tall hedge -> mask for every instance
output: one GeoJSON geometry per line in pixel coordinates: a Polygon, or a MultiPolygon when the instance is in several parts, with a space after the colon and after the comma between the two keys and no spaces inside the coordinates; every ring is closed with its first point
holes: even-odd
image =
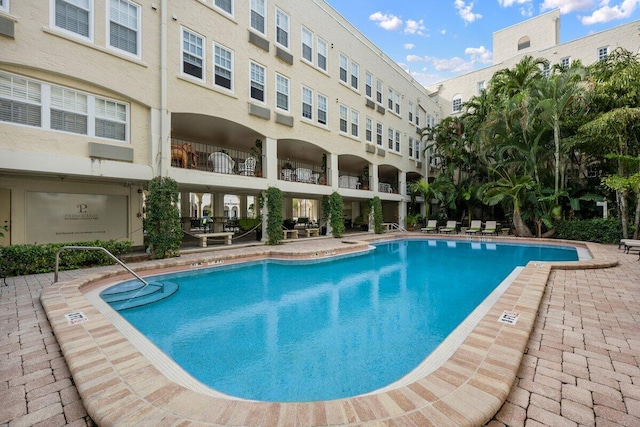
{"type": "Polygon", "coordinates": [[[150,252],[153,258],[160,259],[170,257],[179,256],[179,251],[182,240],[182,233],[180,215],[178,207],[178,189],[177,182],[170,178],[164,177],[155,177],[149,184],[149,188],[148,195],[146,199],[146,216],[144,222],[144,226],[146,234],[146,241],[150,252]]]}
{"type": "Polygon", "coordinates": [[[332,229],[332,233],[334,237],[338,238],[342,237],[345,230],[344,217],[344,204],[341,195],[334,191],[329,197],[329,212],[330,210],[329,219],[332,229]]]}
{"type": "Polygon", "coordinates": [[[374,233],[377,234],[381,234],[384,232],[383,225],[383,219],[382,206],[381,199],[376,195],[371,202],[371,206],[373,215],[374,233]]]}
{"type": "Polygon", "coordinates": [[[266,202],[268,215],[266,228],[267,234],[267,245],[275,245],[279,244],[283,237],[283,204],[284,198],[281,190],[275,187],[269,187],[266,192],[266,202]]]}
{"type": "Polygon", "coordinates": [[[567,220],[564,220],[557,224],[554,238],[563,239],[585,241],[604,243],[618,243],[622,236],[622,228],[620,220],[615,217],[610,219],[567,220]]]}

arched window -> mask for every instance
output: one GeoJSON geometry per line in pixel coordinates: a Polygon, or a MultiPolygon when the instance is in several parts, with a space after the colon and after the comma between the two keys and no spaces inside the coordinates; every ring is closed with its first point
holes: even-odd
{"type": "Polygon", "coordinates": [[[461,112],[462,108],[462,96],[458,94],[456,94],[452,99],[452,112],[454,113],[461,112]]]}
{"type": "Polygon", "coordinates": [[[531,43],[530,38],[527,36],[522,36],[518,41],[518,50],[522,50],[530,47],[531,43]]]}

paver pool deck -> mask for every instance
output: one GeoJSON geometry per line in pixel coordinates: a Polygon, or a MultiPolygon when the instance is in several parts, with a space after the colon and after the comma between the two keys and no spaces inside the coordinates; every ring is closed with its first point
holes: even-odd
{"type": "MultiPolygon", "coordinates": [[[[530,263],[471,332],[450,359],[433,372],[397,389],[354,398],[312,403],[273,403],[251,402],[199,393],[169,380],[80,292],[99,285],[95,282],[108,275],[110,281],[128,277],[119,266],[61,272],[59,284],[52,285],[53,273],[7,278],[8,286],[0,286],[0,426],[88,426],[97,425],[308,426],[324,425],[383,426],[507,425],[516,426],[640,425],[640,262],[637,254],[625,254],[615,246],[585,244],[594,259],[572,263],[530,263]],[[517,325],[502,324],[496,320],[504,310],[520,313],[517,325]],[[71,326],[63,315],[81,310],[90,320],[71,326]]],[[[175,259],[138,262],[131,266],[144,274],[180,265],[189,267],[259,257],[266,251],[285,257],[315,257],[359,247],[358,238],[305,240],[275,247],[246,247],[185,254],[175,259]]]]}

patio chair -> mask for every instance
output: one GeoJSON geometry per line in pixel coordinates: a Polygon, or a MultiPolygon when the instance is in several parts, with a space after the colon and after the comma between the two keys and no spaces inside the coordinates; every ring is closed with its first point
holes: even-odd
{"type": "Polygon", "coordinates": [[[472,220],[470,226],[466,229],[466,234],[475,234],[481,231],[482,227],[481,220],[472,220]]]}
{"type": "Polygon", "coordinates": [[[427,224],[425,227],[421,228],[421,232],[431,233],[432,232],[436,232],[437,230],[437,220],[428,220],[427,224]]]}
{"type": "Polygon", "coordinates": [[[485,227],[481,232],[484,234],[496,234],[497,236],[497,222],[495,221],[486,221],[485,226],[485,227]]]}
{"type": "Polygon", "coordinates": [[[213,171],[219,173],[229,174],[233,173],[235,162],[232,158],[225,153],[221,152],[213,152],[209,157],[209,159],[213,165],[213,171]]]}
{"type": "Polygon", "coordinates": [[[452,233],[456,231],[457,224],[455,220],[448,220],[445,226],[441,227],[439,231],[442,233],[452,233]]]}
{"type": "Polygon", "coordinates": [[[244,163],[239,164],[239,171],[240,175],[247,176],[254,176],[256,163],[256,159],[253,157],[248,157],[245,161],[244,163]]]}

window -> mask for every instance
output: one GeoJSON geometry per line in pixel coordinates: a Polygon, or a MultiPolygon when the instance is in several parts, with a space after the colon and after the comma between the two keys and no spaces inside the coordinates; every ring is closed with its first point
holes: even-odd
{"type": "Polygon", "coordinates": [[[327,97],[323,95],[319,94],[318,95],[318,114],[317,112],[318,119],[318,123],[325,125],[327,124],[327,97]]]}
{"type": "Polygon", "coordinates": [[[477,93],[480,94],[485,90],[485,81],[483,80],[484,81],[479,81],[477,84],[477,93]]]}
{"type": "Polygon", "coordinates": [[[214,0],[214,5],[225,12],[230,15],[233,15],[232,2],[232,0],[214,0]]]}
{"type": "Polygon", "coordinates": [[[416,160],[420,160],[420,141],[416,139],[415,141],[414,139],[415,149],[415,158],[416,160]]]}
{"type": "Polygon", "coordinates": [[[215,59],[214,84],[233,91],[232,83],[233,85],[233,52],[220,45],[214,43],[215,59]]]}
{"type": "Polygon", "coordinates": [[[3,73],[0,73],[0,121],[38,127],[42,126],[41,84],[24,78],[3,73]]]}
{"type": "Polygon", "coordinates": [[[326,72],[328,69],[327,59],[328,57],[328,46],[326,42],[318,37],[317,42],[317,52],[318,50],[317,57],[318,55],[317,63],[317,67],[326,72]]]}
{"type": "Polygon", "coordinates": [[[339,126],[340,132],[346,133],[347,131],[348,110],[346,106],[340,104],[339,109],[339,126]]]}
{"type": "Polygon", "coordinates": [[[368,98],[372,98],[372,82],[373,76],[368,72],[366,72],[365,77],[365,96],[368,98]]]}
{"type": "Polygon", "coordinates": [[[518,40],[518,46],[517,44],[518,51],[525,49],[530,47],[531,44],[530,39],[528,36],[524,36],[518,40]]]}
{"type": "Polygon", "coordinates": [[[0,11],[10,12],[9,11],[9,1],[11,0],[0,0],[0,11]]]}
{"type": "Polygon", "coordinates": [[[608,46],[604,47],[602,47],[598,48],[598,61],[600,61],[605,60],[608,55],[608,46]]]}
{"type": "Polygon", "coordinates": [[[302,49],[302,58],[309,62],[313,62],[313,33],[307,29],[303,27],[301,31],[302,49]]]}
{"type": "Polygon", "coordinates": [[[383,83],[379,80],[377,80],[377,84],[376,101],[380,104],[382,104],[383,88],[383,83]]]}
{"type": "Polygon", "coordinates": [[[395,110],[396,114],[400,115],[401,114],[400,103],[401,97],[400,93],[396,92],[395,93],[395,110]]]}
{"type": "Polygon", "coordinates": [[[383,125],[380,123],[376,123],[376,141],[377,145],[382,146],[383,144],[383,125]]]}
{"type": "Polygon", "coordinates": [[[542,74],[543,76],[548,78],[550,74],[550,65],[547,63],[546,63],[542,65],[542,74]]]}
{"type": "Polygon", "coordinates": [[[416,126],[420,126],[421,121],[420,117],[423,116],[424,116],[423,111],[419,106],[416,110],[415,118],[415,122],[416,126]]]}
{"type": "Polygon", "coordinates": [[[96,136],[116,140],[125,141],[127,132],[127,108],[126,104],[121,103],[104,99],[97,98],[95,101],[95,132],[96,136]]]}
{"type": "Polygon", "coordinates": [[[263,102],[265,102],[265,68],[262,66],[252,62],[250,68],[250,98],[263,102]]]}
{"type": "Polygon", "coordinates": [[[462,98],[458,95],[452,99],[452,112],[454,113],[461,112],[462,108],[462,98]]]}
{"type": "Polygon", "coordinates": [[[60,87],[51,87],[51,128],[57,130],[87,135],[87,123],[88,119],[87,114],[88,105],[87,96],[78,92],[60,87]]]}
{"type": "Polygon", "coordinates": [[[366,116],[365,123],[365,139],[368,143],[373,141],[373,123],[371,118],[367,117],[366,116]]]}
{"type": "Polygon", "coordinates": [[[200,36],[186,29],[183,29],[182,36],[182,42],[183,46],[182,55],[182,72],[186,74],[190,75],[199,79],[203,79],[204,58],[204,53],[203,38],[200,36]]]}
{"type": "Polygon", "coordinates": [[[54,0],[55,27],[74,33],[87,38],[92,38],[92,30],[91,26],[92,16],[92,0],[54,0]]]}
{"type": "Polygon", "coordinates": [[[313,119],[313,92],[310,88],[302,87],[302,117],[311,120],[313,119]]]}
{"type": "Polygon", "coordinates": [[[394,130],[390,128],[388,130],[388,149],[393,150],[394,144],[394,130]]]}
{"type": "Polygon", "coordinates": [[[266,14],[265,13],[265,0],[252,0],[250,5],[251,9],[250,18],[250,24],[251,28],[265,35],[265,30],[266,26],[265,19],[266,14]]]}
{"type": "Polygon", "coordinates": [[[409,102],[408,105],[408,116],[409,122],[413,123],[414,115],[414,107],[413,103],[409,102]]]}
{"type": "Polygon", "coordinates": [[[388,109],[392,111],[393,111],[393,103],[394,93],[393,89],[389,88],[388,93],[388,109]]]}
{"type": "Polygon", "coordinates": [[[561,67],[565,68],[569,68],[571,65],[571,57],[565,57],[561,59],[560,62],[561,67]]]}
{"type": "Polygon", "coordinates": [[[276,107],[285,111],[289,111],[289,79],[279,74],[276,74],[276,107]]]}
{"type": "Polygon", "coordinates": [[[395,150],[396,152],[400,152],[400,141],[401,141],[400,137],[400,133],[399,131],[395,131],[395,150]]]}
{"type": "Polygon", "coordinates": [[[339,78],[341,82],[347,83],[347,72],[348,60],[346,56],[340,53],[339,58],[339,78]]]}
{"type": "Polygon", "coordinates": [[[289,15],[288,15],[279,9],[276,9],[276,42],[282,46],[288,49],[289,47],[289,15]]]}
{"type": "Polygon", "coordinates": [[[359,114],[356,110],[351,110],[351,135],[355,137],[359,137],[359,114]]]}
{"type": "Polygon", "coordinates": [[[356,63],[352,62],[351,65],[351,87],[357,90],[358,90],[359,86],[358,80],[359,78],[359,65],[356,63]]]}
{"type": "Polygon", "coordinates": [[[137,5],[126,0],[110,0],[108,36],[110,46],[124,51],[137,56],[140,56],[140,7],[137,5]]]}
{"type": "Polygon", "coordinates": [[[57,130],[96,137],[106,138],[121,141],[126,141],[129,124],[128,109],[127,104],[111,100],[63,87],[48,84],[6,73],[0,72],[0,121],[36,127],[48,130],[57,130]]]}
{"type": "Polygon", "coordinates": [[[409,157],[409,158],[413,158],[414,156],[413,145],[414,141],[412,137],[409,137],[408,145],[409,157]]]}

